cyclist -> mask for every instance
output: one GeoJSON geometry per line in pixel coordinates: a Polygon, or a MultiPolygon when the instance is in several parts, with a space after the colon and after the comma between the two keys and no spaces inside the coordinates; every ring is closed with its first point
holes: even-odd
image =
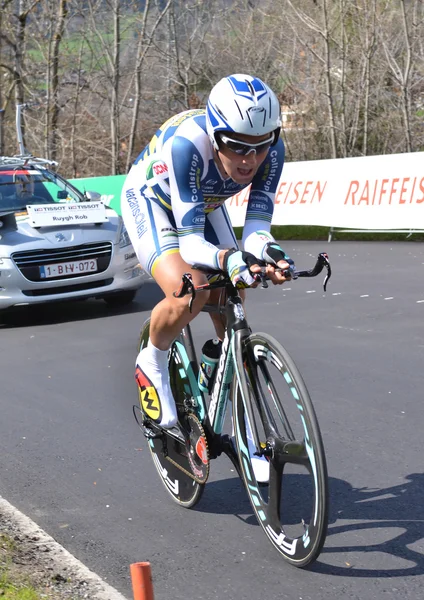
{"type": "MultiPolygon", "coordinates": [[[[183,327],[197,316],[204,304],[219,302],[219,291],[197,294],[190,313],[187,298],[175,299],[172,294],[179,287],[182,275],[190,270],[195,286],[207,283],[206,275],[189,267],[195,263],[225,270],[238,288],[256,287],[257,283],[252,274],[260,270],[255,257],[267,262],[267,273],[274,284],[282,284],[287,279],[274,268],[288,269],[293,263],[275,241],[270,232],[276,189],[284,163],[284,145],[280,136],[281,122],[279,101],[273,91],[260,79],[245,74],[236,74],[221,79],[211,90],[205,110],[189,110],[175,115],[158,130],[129,171],[122,190],[121,205],[123,220],[140,263],[152,275],[166,297],[152,309],[149,345],[139,353],[136,362],[136,379],[145,399],[143,406],[148,417],[165,429],[176,425],[177,413],[170,386],[167,364],[168,349],[183,327]],[[242,240],[243,250],[239,250],[224,201],[250,185],[250,189],[242,240]]],[[[219,316],[211,314],[219,339],[223,337],[223,326],[219,316]]]]}

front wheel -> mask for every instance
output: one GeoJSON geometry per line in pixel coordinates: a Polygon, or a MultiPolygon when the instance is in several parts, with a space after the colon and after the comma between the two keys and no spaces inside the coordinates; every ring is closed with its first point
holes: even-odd
{"type": "Polygon", "coordinates": [[[260,333],[248,336],[236,352],[237,369],[233,395],[236,446],[239,455],[241,472],[253,509],[262,528],[272,544],[288,562],[298,567],[305,567],[318,557],[326,537],[328,517],[328,478],[323,444],[315,412],[305,384],[295,364],[285,349],[270,336],[260,333]],[[266,485],[258,484],[251,458],[256,449],[256,453],[269,462],[269,481],[266,485]]]}

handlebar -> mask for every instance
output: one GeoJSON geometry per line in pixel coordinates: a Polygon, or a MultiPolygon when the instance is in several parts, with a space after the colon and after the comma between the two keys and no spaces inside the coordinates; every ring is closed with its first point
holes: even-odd
{"type": "MultiPolygon", "coordinates": [[[[292,280],[299,278],[305,278],[314,277],[320,274],[325,267],[327,269],[327,273],[323,283],[323,288],[325,292],[328,281],[331,276],[331,265],[330,265],[327,253],[323,252],[318,255],[316,263],[312,269],[308,270],[298,270],[290,268],[285,270],[281,269],[275,269],[276,272],[282,272],[286,276],[290,276],[292,280]]],[[[266,267],[262,267],[261,273],[259,273],[262,283],[263,289],[268,287],[266,280],[270,278],[266,276],[266,267]]]]}
{"type": "MultiPolygon", "coordinates": [[[[205,268],[204,266],[195,264],[192,269],[200,270],[209,274],[218,274],[223,276],[219,280],[199,286],[193,284],[191,273],[185,273],[182,277],[181,283],[179,289],[173,293],[174,297],[181,298],[189,294],[192,296],[189,303],[190,311],[197,291],[204,291],[228,286],[231,282],[230,277],[221,270],[205,268]]],[[[282,272],[293,280],[300,278],[307,278],[314,277],[320,274],[325,267],[327,271],[323,284],[324,291],[326,291],[327,283],[331,276],[331,267],[327,253],[323,252],[318,254],[316,262],[313,268],[309,270],[284,269],[276,269],[276,271],[282,272]]],[[[260,278],[262,288],[268,288],[267,280],[270,278],[266,275],[266,266],[261,268],[261,272],[256,274],[260,278]]],[[[262,261],[257,261],[263,263],[262,261]]]]}

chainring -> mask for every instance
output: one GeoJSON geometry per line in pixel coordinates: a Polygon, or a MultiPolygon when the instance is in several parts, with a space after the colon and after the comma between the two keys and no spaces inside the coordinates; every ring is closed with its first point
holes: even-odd
{"type": "Polygon", "coordinates": [[[199,420],[193,413],[189,413],[186,417],[186,422],[189,427],[188,436],[188,441],[186,441],[187,455],[191,470],[198,483],[205,483],[209,475],[210,459],[208,444],[204,430],[199,420]]]}

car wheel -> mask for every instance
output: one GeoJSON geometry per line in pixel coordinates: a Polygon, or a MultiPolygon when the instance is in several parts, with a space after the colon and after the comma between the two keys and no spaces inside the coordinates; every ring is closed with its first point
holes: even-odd
{"type": "Polygon", "coordinates": [[[125,290],[127,291],[117,292],[103,297],[104,300],[109,306],[116,307],[124,306],[131,303],[134,299],[136,294],[136,290],[125,290]]]}

